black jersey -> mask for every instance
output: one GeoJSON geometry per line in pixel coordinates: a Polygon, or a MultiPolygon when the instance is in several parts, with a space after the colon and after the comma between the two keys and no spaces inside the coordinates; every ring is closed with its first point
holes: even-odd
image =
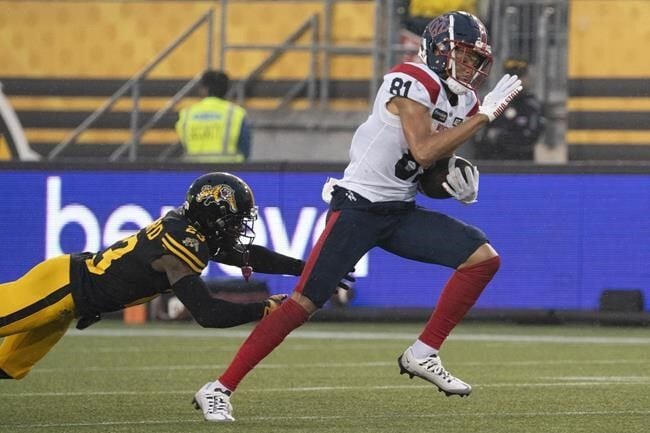
{"type": "Polygon", "coordinates": [[[142,303],[172,289],[166,274],[154,270],[150,264],[160,256],[172,254],[198,274],[206,267],[210,256],[205,237],[192,226],[188,222],[180,213],[174,210],[133,235],[123,239],[96,254],[86,253],[73,255],[72,283],[72,291],[78,313],[83,316],[94,316],[100,313],[116,311],[128,306],[142,303]]]}

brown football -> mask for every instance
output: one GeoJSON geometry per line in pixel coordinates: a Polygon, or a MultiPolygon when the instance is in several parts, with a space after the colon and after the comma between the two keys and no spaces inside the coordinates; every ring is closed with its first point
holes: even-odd
{"type": "Polygon", "coordinates": [[[449,172],[450,168],[457,167],[461,168],[461,172],[466,180],[464,167],[472,166],[472,163],[461,157],[454,156],[441,159],[437,161],[420,175],[418,187],[419,191],[430,198],[441,199],[445,199],[451,197],[441,184],[446,181],[446,177],[449,172]]]}

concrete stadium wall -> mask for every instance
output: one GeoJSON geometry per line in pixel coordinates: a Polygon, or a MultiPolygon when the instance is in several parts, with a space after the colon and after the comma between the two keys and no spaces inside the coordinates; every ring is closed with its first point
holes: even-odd
{"type": "MultiPolygon", "coordinates": [[[[214,9],[213,61],[215,68],[225,61],[227,71],[235,81],[246,76],[269,54],[268,50],[230,50],[224,59],[220,58],[220,30],[222,2],[201,0],[85,1],[0,0],[0,46],[5,47],[0,65],[0,81],[25,130],[28,142],[40,153],[45,155],[96,109],[125,82],[153,60],[159,53],[208,10],[214,9]]],[[[324,38],[325,1],[228,1],[226,32],[230,44],[279,44],[293,32],[299,24],[315,13],[320,17],[320,38],[324,38]]],[[[207,30],[202,27],[156,68],[141,89],[140,109],[143,121],[151,117],[186,82],[205,67],[207,30]]],[[[291,128],[284,135],[276,129],[267,129],[265,114],[260,112],[252,119],[258,132],[253,152],[254,160],[305,158],[310,154],[320,160],[346,160],[347,152],[334,144],[349,143],[350,131],[328,134],[301,132],[291,128]]],[[[329,107],[335,110],[367,112],[368,81],[372,71],[372,61],[368,55],[356,56],[331,54],[328,73],[333,83],[344,81],[340,90],[330,89],[330,95],[340,100],[329,107]]],[[[290,87],[306,77],[309,71],[309,53],[300,51],[286,53],[263,75],[252,91],[254,97],[245,101],[246,108],[271,111],[290,87]]],[[[80,145],[69,148],[72,155],[106,157],[116,147],[129,140],[132,99],[128,95],[120,99],[112,111],[104,116],[78,139],[80,145]]],[[[374,36],[374,1],[338,1],[333,3],[331,42],[336,45],[370,46],[374,36]]],[[[175,113],[170,113],[142,137],[143,154],[156,156],[177,139],[173,126],[176,119],[175,113]]],[[[292,108],[300,111],[308,107],[302,94],[292,108]]],[[[186,98],[177,108],[195,102],[196,98],[186,98]]]]}
{"type": "MultiPolygon", "coordinates": [[[[200,0],[86,1],[0,0],[0,44],[5,48],[0,66],[0,77],[127,78],[136,73],[210,8],[215,11],[213,48],[215,66],[219,66],[221,2],[200,0]]],[[[229,44],[279,44],[313,14],[319,14],[321,38],[324,31],[323,25],[324,1],[267,1],[228,2],[226,32],[229,44]]],[[[337,1],[334,5],[331,40],[335,44],[371,45],[374,35],[374,1],[337,1]]],[[[155,70],[153,78],[190,78],[204,67],[206,32],[204,28],[193,36],[155,70]]],[[[308,52],[288,53],[268,71],[266,78],[303,78],[308,72],[308,52]]],[[[333,77],[366,78],[372,73],[368,57],[333,55],[331,73],[333,77]]],[[[226,60],[228,72],[235,78],[244,77],[269,54],[264,50],[248,51],[230,51],[226,60]]]]}
{"type": "Polygon", "coordinates": [[[650,19],[650,2],[643,0],[612,1],[608,0],[572,0],[570,4],[569,41],[569,71],[568,130],[566,136],[570,159],[650,159],[650,128],[647,123],[650,116],[650,58],[646,53],[645,45],[650,41],[650,32],[646,24],[650,19]]]}

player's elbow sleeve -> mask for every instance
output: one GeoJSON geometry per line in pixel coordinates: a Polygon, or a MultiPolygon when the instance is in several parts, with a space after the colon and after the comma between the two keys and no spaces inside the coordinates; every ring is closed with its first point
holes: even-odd
{"type": "Polygon", "coordinates": [[[242,304],[232,303],[218,299],[214,299],[209,307],[204,307],[194,312],[190,310],[195,320],[201,327],[208,328],[228,328],[259,320],[263,317],[264,303],[242,304]]]}
{"type": "Polygon", "coordinates": [[[257,245],[252,245],[250,248],[250,263],[255,271],[270,274],[282,274],[299,276],[301,274],[304,267],[304,261],[278,253],[267,248],[257,245]]]}
{"type": "Polygon", "coordinates": [[[195,320],[200,326],[208,328],[223,328],[232,327],[258,320],[262,317],[264,309],[264,303],[240,304],[234,303],[212,297],[202,279],[198,275],[194,274],[185,276],[172,285],[172,289],[176,295],[189,311],[195,320]]]}

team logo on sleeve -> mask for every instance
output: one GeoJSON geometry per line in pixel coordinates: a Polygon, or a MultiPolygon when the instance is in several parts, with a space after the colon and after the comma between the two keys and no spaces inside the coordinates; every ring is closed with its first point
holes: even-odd
{"type": "Polygon", "coordinates": [[[195,238],[186,237],[182,242],[182,244],[189,248],[193,249],[196,252],[200,251],[199,250],[199,241],[195,238]]]}
{"type": "Polygon", "coordinates": [[[195,200],[199,203],[202,203],[206,206],[216,203],[222,202],[227,203],[231,211],[234,213],[238,212],[235,196],[235,192],[229,185],[223,184],[217,185],[204,185],[201,190],[197,195],[195,200]]]}
{"type": "Polygon", "coordinates": [[[432,118],[437,121],[442,123],[446,122],[448,115],[448,113],[441,109],[437,108],[435,108],[432,114],[432,118]]]}

